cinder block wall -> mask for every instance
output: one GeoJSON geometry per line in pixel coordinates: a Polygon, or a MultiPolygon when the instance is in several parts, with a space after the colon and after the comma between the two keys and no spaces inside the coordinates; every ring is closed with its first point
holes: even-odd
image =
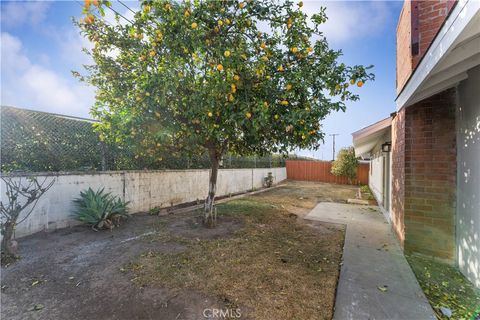
{"type": "Polygon", "coordinates": [[[453,260],[455,255],[456,157],[455,106],[456,93],[455,89],[450,89],[408,107],[405,111],[405,157],[404,216],[405,232],[404,247],[406,252],[416,252],[449,260],[453,260]]]}
{"type": "MultiPolygon", "coordinates": [[[[44,230],[51,230],[79,224],[72,215],[74,209],[72,200],[78,198],[81,191],[91,188],[95,190],[100,188],[129,202],[129,210],[133,213],[145,211],[155,207],[163,208],[196,201],[202,202],[208,192],[209,170],[204,169],[198,170],[116,171],[93,173],[64,173],[38,174],[39,182],[46,178],[55,180],[54,185],[40,200],[29,217],[16,228],[15,236],[20,237],[44,230]]],[[[286,179],[286,168],[231,169],[223,169],[219,170],[216,196],[222,196],[254,190],[262,187],[264,178],[271,171],[274,177],[274,183],[278,183],[286,179]]],[[[5,193],[1,192],[1,201],[7,201],[5,193]]],[[[0,191],[5,189],[4,182],[0,180],[0,191]]]]}

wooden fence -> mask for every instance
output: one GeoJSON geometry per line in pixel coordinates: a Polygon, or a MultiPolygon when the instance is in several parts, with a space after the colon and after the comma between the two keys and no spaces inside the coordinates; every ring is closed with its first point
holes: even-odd
{"type": "MultiPolygon", "coordinates": [[[[287,179],[293,180],[314,181],[342,184],[348,184],[348,178],[343,176],[336,176],[331,173],[331,167],[332,165],[330,161],[315,161],[293,160],[286,160],[287,179]]],[[[352,181],[353,184],[368,184],[369,170],[369,165],[364,163],[358,165],[357,174],[357,178],[352,181]]]]}

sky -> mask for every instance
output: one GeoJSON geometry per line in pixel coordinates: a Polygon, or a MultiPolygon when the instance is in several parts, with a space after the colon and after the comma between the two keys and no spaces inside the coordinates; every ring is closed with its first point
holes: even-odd
{"type": "MultiPolygon", "coordinates": [[[[82,65],[90,62],[88,57],[81,49],[90,47],[89,41],[80,36],[77,29],[72,23],[72,17],[81,17],[81,5],[83,1],[0,1],[1,50],[1,76],[0,81],[1,91],[0,104],[4,105],[89,118],[89,111],[94,102],[95,91],[73,77],[71,71],[83,71],[82,65]]],[[[326,7],[326,12],[329,19],[322,29],[332,49],[341,49],[343,53],[341,61],[349,65],[374,65],[373,71],[376,79],[355,90],[360,96],[360,101],[347,103],[347,112],[331,113],[321,124],[326,137],[320,148],[316,151],[300,150],[296,154],[327,160],[332,160],[332,138],[329,134],[336,134],[336,149],[352,145],[351,133],[389,116],[395,109],[395,35],[397,22],[403,2],[399,1],[304,1],[303,9],[308,15],[317,12],[321,6],[326,7]]],[[[133,14],[118,3],[114,3],[114,8],[128,18],[133,14]]],[[[138,2],[125,1],[130,8],[138,7],[138,2]]],[[[113,13],[107,11],[107,19],[113,21],[113,13]]]]}

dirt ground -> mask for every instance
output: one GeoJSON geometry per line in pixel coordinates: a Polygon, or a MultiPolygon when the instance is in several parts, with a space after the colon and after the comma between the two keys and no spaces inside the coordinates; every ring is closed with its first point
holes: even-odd
{"type": "MultiPolygon", "coordinates": [[[[344,230],[340,227],[316,222],[307,223],[296,217],[305,215],[318,201],[343,201],[356,195],[354,187],[315,183],[289,182],[280,187],[219,205],[219,225],[213,229],[204,228],[201,224],[200,212],[194,211],[164,216],[151,216],[147,214],[136,214],[112,231],[95,232],[83,225],[47,233],[42,232],[19,240],[19,261],[2,269],[1,279],[2,319],[220,319],[211,310],[241,310],[241,319],[268,318],[302,318],[303,309],[313,313],[308,317],[314,319],[331,319],[343,243],[344,230]]],[[[232,319],[238,314],[230,313],[232,319]]]]}

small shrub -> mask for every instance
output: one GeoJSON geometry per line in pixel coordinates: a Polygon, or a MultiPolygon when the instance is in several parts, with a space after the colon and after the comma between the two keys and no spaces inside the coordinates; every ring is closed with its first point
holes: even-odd
{"type": "Polygon", "coordinates": [[[363,185],[360,187],[360,191],[362,195],[362,199],[364,197],[366,197],[367,200],[373,200],[375,199],[371,190],[368,185],[363,185]]]}
{"type": "Polygon", "coordinates": [[[368,185],[363,185],[360,187],[360,191],[363,193],[370,193],[370,187],[369,189],[368,185]]]}
{"type": "Polygon", "coordinates": [[[111,229],[115,226],[118,226],[120,219],[128,217],[127,208],[128,202],[124,202],[118,197],[113,196],[109,193],[104,193],[104,188],[100,189],[96,192],[89,188],[89,189],[80,193],[80,198],[75,199],[74,202],[77,210],[74,213],[76,219],[87,224],[92,225],[93,230],[102,229],[111,229]]]}
{"type": "Polygon", "coordinates": [[[266,187],[270,188],[273,184],[274,178],[272,172],[268,172],[267,177],[264,177],[264,183],[265,187],[266,187]]]}
{"type": "Polygon", "coordinates": [[[149,212],[150,215],[159,215],[160,213],[160,208],[158,207],[154,207],[150,209],[149,212]]]}
{"type": "Polygon", "coordinates": [[[352,180],[356,177],[357,173],[358,161],[353,147],[349,147],[347,148],[343,148],[339,151],[337,156],[337,160],[333,161],[331,169],[331,173],[336,176],[345,176],[348,178],[349,184],[352,184],[352,180]]]}

